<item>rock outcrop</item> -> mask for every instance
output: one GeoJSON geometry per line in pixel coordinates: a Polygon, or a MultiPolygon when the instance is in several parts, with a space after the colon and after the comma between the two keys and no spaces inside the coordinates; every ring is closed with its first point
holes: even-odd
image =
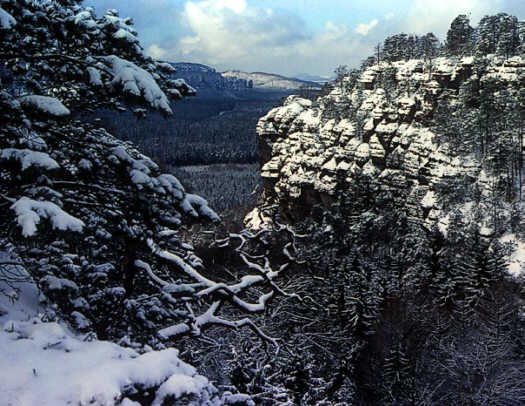
{"type": "Polygon", "coordinates": [[[432,61],[413,60],[375,65],[365,70],[353,87],[343,82],[328,94],[314,102],[294,96],[288,97],[283,106],[273,109],[259,121],[257,130],[261,145],[262,177],[264,181],[266,202],[278,203],[282,213],[293,220],[302,215],[315,203],[322,202],[329,205],[335,195],[359,173],[376,177],[385,187],[406,189],[409,193],[409,207],[412,212],[432,223],[440,217],[440,209],[436,197],[436,185],[459,174],[470,176],[482,183],[486,177],[480,164],[473,156],[453,154],[449,145],[439,140],[435,124],[436,107],[444,102],[451,106],[458,102],[461,85],[468,81],[480,83],[494,77],[500,89],[519,89],[519,81],[524,79],[519,70],[525,68],[525,61],[519,57],[503,60],[494,57],[484,59],[488,65],[479,76],[476,72],[474,57],[460,59],[438,58],[432,61]],[[392,79],[387,82],[389,73],[392,79]]]}

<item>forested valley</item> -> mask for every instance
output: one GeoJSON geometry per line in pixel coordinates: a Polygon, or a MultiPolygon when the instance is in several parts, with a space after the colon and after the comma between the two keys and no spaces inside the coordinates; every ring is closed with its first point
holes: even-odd
{"type": "Polygon", "coordinates": [[[170,63],[146,56],[131,20],[110,9],[100,16],[79,1],[0,1],[0,313],[0,358],[6,363],[0,374],[0,405],[42,405],[147,406],[298,405],[525,405],[525,231],[523,219],[523,135],[525,119],[525,25],[509,13],[486,16],[474,28],[466,14],[453,19],[443,44],[434,34],[416,35],[400,34],[388,37],[355,69],[338,66],[335,79],[318,94],[271,95],[225,100],[200,99],[170,63]]]}

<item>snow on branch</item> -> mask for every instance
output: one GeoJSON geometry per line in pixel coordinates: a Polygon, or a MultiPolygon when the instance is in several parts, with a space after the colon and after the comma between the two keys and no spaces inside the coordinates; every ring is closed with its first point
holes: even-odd
{"type": "MultiPolygon", "coordinates": [[[[210,324],[224,325],[230,327],[249,327],[266,340],[273,342],[273,339],[266,336],[248,319],[233,321],[222,319],[215,315],[222,301],[227,301],[244,312],[253,313],[264,311],[269,301],[273,298],[276,291],[284,293],[271,281],[279,275],[280,271],[274,271],[270,268],[268,260],[265,264],[264,268],[250,262],[244,258],[249,267],[257,271],[259,275],[244,275],[239,282],[229,285],[225,283],[217,283],[203,276],[199,272],[177,255],[162,249],[150,239],[146,242],[154,254],[174,264],[189,277],[198,282],[203,289],[193,295],[197,298],[208,296],[215,294],[221,299],[213,303],[207,312],[197,317],[193,317],[193,321],[191,327],[185,323],[181,323],[162,329],[159,333],[161,337],[167,338],[192,332],[197,335],[203,326],[210,324]],[[268,283],[272,289],[270,292],[260,295],[256,303],[250,303],[240,298],[238,294],[243,292],[256,285],[268,283]]],[[[153,281],[154,281],[164,289],[171,284],[156,276],[149,265],[141,261],[137,261],[136,265],[145,270],[153,281]]]]}
{"type": "Polygon", "coordinates": [[[220,217],[208,206],[208,202],[203,198],[197,195],[187,193],[184,198],[180,205],[182,210],[188,213],[194,217],[198,217],[200,215],[209,219],[214,222],[220,222],[220,217]]]}
{"type": "Polygon", "coordinates": [[[111,82],[111,86],[114,90],[119,88],[128,94],[139,97],[143,97],[150,106],[154,108],[162,111],[167,114],[172,114],[168,99],[164,92],[160,88],[150,73],[131,62],[112,55],[113,56],[102,57],[98,58],[102,61],[110,68],[113,78],[111,82]]]}
{"type": "Polygon", "coordinates": [[[139,268],[145,270],[148,275],[155,283],[161,287],[163,292],[168,294],[179,293],[195,294],[195,289],[204,286],[200,283],[188,284],[176,284],[170,283],[157,276],[153,271],[148,263],[140,260],[136,260],[134,265],[139,268]]]}
{"type": "Polygon", "coordinates": [[[234,321],[225,319],[217,316],[215,314],[220,308],[222,301],[218,300],[211,305],[205,313],[195,318],[190,326],[184,323],[180,323],[166,328],[159,331],[159,336],[164,339],[168,339],[173,337],[191,332],[196,335],[200,335],[202,328],[208,325],[218,325],[233,328],[240,328],[247,327],[264,340],[278,346],[277,340],[267,335],[248,318],[234,321]]]}
{"type": "Polygon", "coordinates": [[[0,149],[0,158],[7,160],[14,159],[19,161],[22,167],[22,171],[34,166],[50,170],[59,168],[59,164],[46,153],[33,151],[28,149],[20,149],[8,148],[6,149],[0,149]]]}
{"type": "Polygon", "coordinates": [[[65,107],[58,99],[48,96],[34,95],[22,96],[24,97],[19,98],[21,105],[26,108],[30,108],[34,109],[39,112],[55,117],[65,117],[70,115],[70,110],[65,107]]]}
{"type": "Polygon", "coordinates": [[[268,267],[266,271],[260,269],[261,275],[247,275],[241,278],[240,282],[230,285],[215,282],[207,278],[202,275],[190,265],[177,255],[168,251],[163,250],[159,247],[150,239],[148,239],[148,245],[154,254],[174,264],[188,276],[204,285],[205,289],[197,293],[198,297],[207,296],[215,292],[219,291],[223,292],[230,301],[242,310],[252,313],[264,311],[265,306],[269,299],[273,297],[273,291],[262,296],[256,304],[249,303],[241,299],[236,295],[255,285],[268,281],[270,281],[279,275],[279,271],[275,272],[268,267]]]}
{"type": "Polygon", "coordinates": [[[13,17],[8,13],[0,7],[0,28],[5,30],[9,30],[10,29],[17,24],[17,22],[14,17],[13,17]]]}
{"type": "Polygon", "coordinates": [[[148,239],[147,242],[148,246],[155,255],[168,261],[174,264],[183,272],[192,279],[197,281],[208,287],[216,284],[215,282],[207,278],[202,275],[190,265],[184,261],[181,257],[176,254],[162,249],[157,245],[156,245],[152,239],[148,239]]]}
{"type": "Polygon", "coordinates": [[[22,235],[25,237],[35,236],[37,230],[37,226],[40,222],[41,218],[48,218],[51,222],[53,229],[81,232],[85,224],[79,219],[74,217],[67,213],[54,203],[46,201],[38,201],[30,199],[26,197],[22,197],[13,204],[11,208],[16,214],[18,223],[22,229],[22,235]]]}

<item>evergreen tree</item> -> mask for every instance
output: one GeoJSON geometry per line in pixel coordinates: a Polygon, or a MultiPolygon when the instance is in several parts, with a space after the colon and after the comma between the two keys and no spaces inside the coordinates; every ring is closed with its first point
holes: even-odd
{"type": "Polygon", "coordinates": [[[482,18],[477,28],[476,54],[482,56],[495,53],[499,37],[499,18],[496,14],[492,16],[486,16],[482,18]]]}
{"type": "Polygon", "coordinates": [[[504,13],[500,13],[496,15],[483,17],[477,28],[476,54],[480,55],[497,54],[508,58],[516,54],[520,45],[519,31],[520,27],[516,17],[504,13]]]}
{"type": "Polygon", "coordinates": [[[520,44],[518,19],[514,16],[503,13],[498,15],[500,19],[499,26],[500,33],[496,47],[497,54],[504,56],[506,59],[517,54],[520,44]]]}
{"type": "Polygon", "coordinates": [[[452,22],[447,34],[446,42],[446,46],[449,53],[454,56],[459,56],[468,54],[471,50],[474,29],[470,25],[470,21],[467,15],[462,14],[457,16],[452,22]]]}
{"type": "Polygon", "coordinates": [[[418,44],[418,48],[417,57],[420,57],[428,61],[432,61],[439,53],[440,45],[439,39],[432,33],[428,33],[419,38],[418,44]]]}

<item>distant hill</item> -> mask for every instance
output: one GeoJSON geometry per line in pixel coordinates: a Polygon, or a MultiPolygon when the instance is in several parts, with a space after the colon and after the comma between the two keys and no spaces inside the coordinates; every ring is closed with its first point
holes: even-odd
{"type": "Polygon", "coordinates": [[[202,98],[225,99],[234,99],[244,95],[244,94],[252,89],[251,83],[247,80],[241,78],[231,77],[226,77],[222,75],[213,68],[202,64],[182,62],[183,63],[169,63],[177,70],[173,77],[176,78],[181,78],[197,90],[198,97],[202,98]]]}
{"type": "Polygon", "coordinates": [[[295,78],[291,78],[276,74],[261,72],[254,72],[250,73],[234,70],[222,72],[222,77],[242,79],[252,83],[254,89],[265,90],[297,90],[304,86],[307,86],[316,89],[320,88],[321,84],[311,81],[307,81],[295,78]]]}
{"type": "Polygon", "coordinates": [[[305,73],[300,73],[296,75],[295,74],[294,78],[305,81],[314,82],[321,84],[323,84],[327,82],[331,81],[334,79],[332,77],[326,76],[313,75],[305,73]]]}

